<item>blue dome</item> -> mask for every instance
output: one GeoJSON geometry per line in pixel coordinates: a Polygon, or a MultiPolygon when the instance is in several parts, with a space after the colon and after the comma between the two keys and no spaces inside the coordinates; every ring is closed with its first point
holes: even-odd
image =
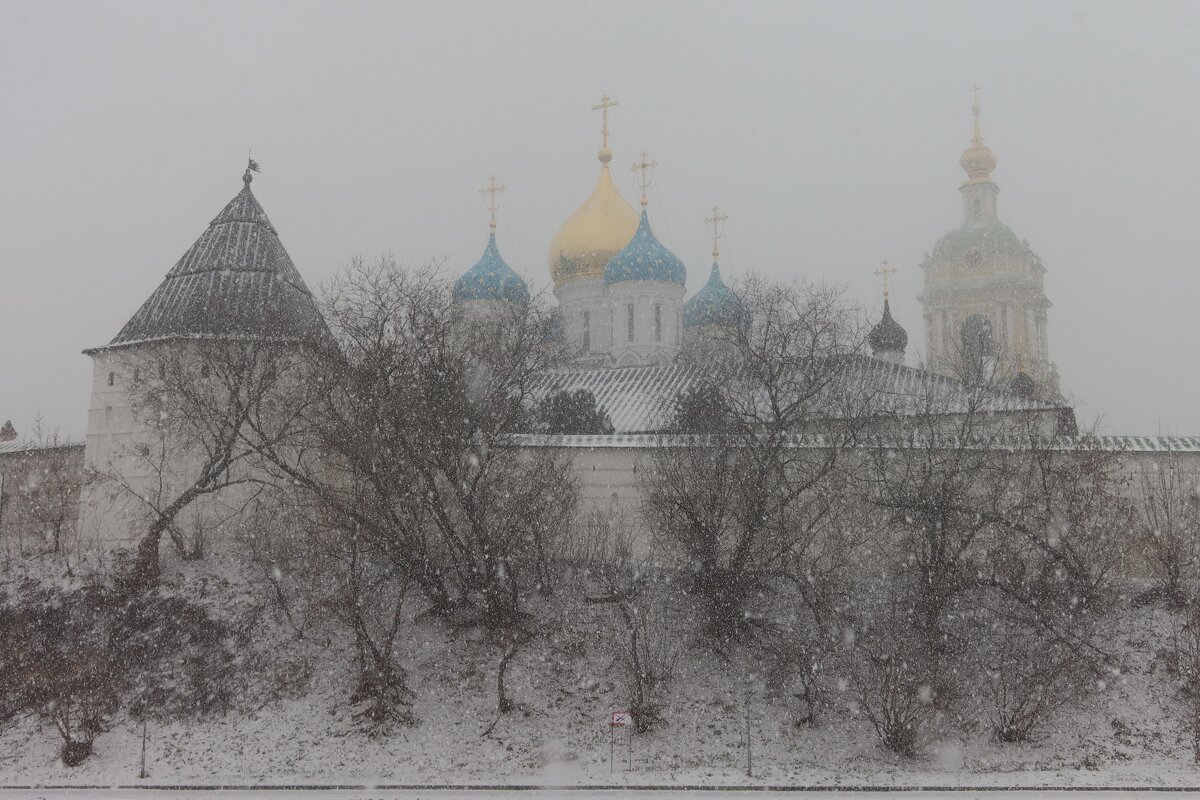
{"type": "Polygon", "coordinates": [[[480,300],[506,300],[514,302],[527,302],[529,297],[529,290],[522,278],[508,266],[499,253],[495,239],[495,234],[491,233],[481,259],[455,282],[453,294],[454,302],[462,302],[480,300]]]}
{"type": "Polygon", "coordinates": [[[748,323],[748,316],[740,299],[721,279],[718,265],[714,262],[708,283],[683,305],[683,323],[686,328],[712,324],[723,325],[735,325],[748,323]]]}
{"type": "Polygon", "coordinates": [[[623,249],[610,259],[605,269],[603,279],[605,285],[632,280],[675,282],[681,285],[686,285],[686,270],[681,260],[662,245],[651,231],[647,213],[643,209],[639,225],[632,239],[623,249]]]}

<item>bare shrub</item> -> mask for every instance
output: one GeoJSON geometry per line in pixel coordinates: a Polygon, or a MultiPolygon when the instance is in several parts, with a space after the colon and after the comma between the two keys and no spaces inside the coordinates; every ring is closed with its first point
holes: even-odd
{"type": "Polygon", "coordinates": [[[353,640],[355,656],[347,702],[372,734],[386,732],[392,723],[409,725],[417,723],[411,711],[413,697],[400,656],[405,601],[411,586],[411,574],[398,566],[391,553],[380,553],[357,530],[345,530],[321,516],[320,509],[294,503],[290,510],[271,504],[262,506],[245,534],[246,549],[264,580],[267,596],[299,638],[342,634],[353,640]]]}
{"type": "Polygon", "coordinates": [[[6,644],[0,651],[0,720],[22,713],[40,713],[53,721],[63,740],[61,757],[65,765],[76,766],[90,755],[93,741],[104,729],[105,719],[125,704],[134,716],[178,718],[226,711],[237,686],[233,678],[238,642],[229,628],[204,608],[179,597],[128,596],[99,585],[67,591],[31,586],[0,607],[0,637],[6,644]]]}
{"type": "Polygon", "coordinates": [[[911,636],[912,622],[902,610],[906,605],[889,603],[887,608],[877,608],[872,622],[854,628],[853,643],[844,650],[843,657],[851,662],[844,667],[856,684],[857,707],[870,722],[879,741],[884,747],[904,756],[915,756],[924,746],[934,714],[933,702],[935,663],[919,638],[911,636]]]}
{"type": "Polygon", "coordinates": [[[636,555],[632,534],[622,518],[614,518],[595,513],[588,519],[586,535],[592,543],[591,558],[601,592],[588,598],[588,602],[609,605],[614,611],[614,622],[621,642],[618,659],[625,681],[626,701],[637,732],[646,732],[664,724],[663,698],[674,677],[683,650],[682,637],[669,613],[666,594],[670,587],[665,577],[656,567],[650,554],[636,555]]]}

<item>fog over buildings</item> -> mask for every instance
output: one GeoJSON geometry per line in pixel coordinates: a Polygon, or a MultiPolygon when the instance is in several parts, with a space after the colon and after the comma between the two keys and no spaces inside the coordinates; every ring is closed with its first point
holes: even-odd
{"type": "Polygon", "coordinates": [[[716,202],[730,215],[722,245],[723,271],[733,281],[751,269],[777,279],[834,281],[877,316],[881,293],[873,272],[884,258],[895,267],[891,310],[910,333],[910,356],[923,350],[920,261],[938,238],[962,222],[960,155],[971,139],[971,84],[980,83],[984,138],[998,159],[999,215],[1046,265],[1050,351],[1083,423],[1102,416],[1106,428],[1123,433],[1200,433],[1200,381],[1190,332],[1199,290],[1193,230],[1200,213],[1194,140],[1200,125],[1200,7],[1193,3],[726,3],[76,4],[3,2],[0,6],[0,343],[0,416],[26,433],[39,411],[48,425],[78,437],[84,432],[91,364],[80,350],[108,342],[238,187],[249,148],[264,170],[253,186],[310,287],[328,280],[354,256],[393,253],[411,265],[440,259],[451,278],[476,262],[488,232],[480,188],[493,173],[505,184],[497,235],[506,259],[538,290],[549,290],[548,250],[553,234],[594,185],[601,120],[590,108],[605,92],[621,101],[610,117],[613,174],[628,201],[637,198],[629,166],[643,149],[658,161],[650,205],[656,233],[687,264],[689,296],[703,285],[710,261],[705,217],[716,202]]]}

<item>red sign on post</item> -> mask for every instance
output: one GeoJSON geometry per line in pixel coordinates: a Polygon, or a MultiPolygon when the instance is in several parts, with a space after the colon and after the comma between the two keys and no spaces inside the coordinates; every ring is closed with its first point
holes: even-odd
{"type": "Polygon", "coordinates": [[[611,714],[610,727],[625,727],[633,725],[633,718],[631,712],[627,711],[613,711],[611,714]]]}

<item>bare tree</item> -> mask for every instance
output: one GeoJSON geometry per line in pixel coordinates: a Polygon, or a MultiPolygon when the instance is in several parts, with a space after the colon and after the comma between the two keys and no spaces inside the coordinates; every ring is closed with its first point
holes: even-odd
{"type": "Polygon", "coordinates": [[[1138,492],[1134,520],[1143,559],[1158,584],[1154,593],[1178,608],[1185,605],[1189,596],[1188,589],[1197,579],[1197,566],[1200,562],[1200,489],[1197,484],[1197,475],[1187,473],[1183,460],[1173,455],[1146,465],[1139,474],[1136,485],[1138,492]]]}
{"type": "Polygon", "coordinates": [[[675,557],[691,574],[691,591],[702,605],[708,632],[718,644],[737,638],[756,627],[748,612],[751,599],[768,586],[767,576],[786,572],[807,575],[812,552],[832,509],[829,482],[842,454],[865,423],[870,404],[863,387],[847,379],[851,356],[860,349],[864,333],[858,317],[836,290],[806,285],[782,286],[751,278],[738,288],[754,324],[728,326],[706,338],[701,356],[715,358],[707,367],[713,377],[697,396],[717,419],[697,422],[696,402],[685,403],[676,411],[680,429],[693,430],[711,423],[712,435],[667,439],[654,451],[642,486],[643,504],[665,552],[675,557]],[[797,436],[820,429],[834,432],[821,447],[797,447],[797,436]]]}
{"type": "Polygon", "coordinates": [[[1119,540],[1128,523],[1128,506],[1122,499],[1119,455],[1104,448],[1094,435],[1055,438],[1046,434],[1037,419],[1012,413],[1002,359],[975,358],[969,377],[956,384],[933,384],[895,419],[897,435],[883,437],[884,445],[869,449],[866,497],[884,516],[879,550],[912,610],[904,619],[928,656],[923,663],[935,707],[966,713],[979,699],[978,686],[988,686],[987,706],[998,737],[1006,742],[1026,738],[1054,709],[1079,696],[1110,659],[1098,634],[1104,588],[1120,556],[1119,540]],[[1004,643],[1015,640],[1029,647],[1029,658],[1017,663],[1004,643]]]}
{"type": "Polygon", "coordinates": [[[576,488],[566,460],[549,450],[517,449],[515,435],[529,428],[535,376],[557,363],[563,351],[549,336],[550,314],[539,302],[497,304],[487,313],[470,313],[455,304],[449,286],[435,270],[407,270],[386,258],[373,267],[356,261],[331,288],[325,312],[341,352],[322,366],[322,379],[308,384],[312,395],[304,445],[268,451],[277,472],[309,490],[341,527],[355,530],[408,574],[438,615],[501,630],[519,624],[521,597],[529,588],[549,589],[551,553],[574,508],[576,488]]]}
{"type": "Polygon", "coordinates": [[[141,504],[148,519],[125,583],[133,589],[154,585],[159,573],[159,542],[167,533],[186,557],[198,557],[202,536],[189,545],[179,527],[182,513],[204,499],[219,498],[226,507],[223,512],[210,505],[208,510],[230,517],[238,515],[270,481],[260,467],[261,456],[266,449],[279,450],[294,432],[300,410],[290,400],[305,380],[310,354],[297,345],[249,339],[211,339],[162,345],[151,359],[140,353],[127,356],[122,363],[132,413],[137,421],[135,440],[121,443],[115,463],[102,466],[102,478],[111,481],[119,492],[141,504]]]}
{"type": "Polygon", "coordinates": [[[77,530],[80,493],[86,478],[82,457],[82,446],[67,441],[55,430],[48,430],[39,416],[33,424],[28,449],[6,456],[0,466],[0,535],[5,539],[16,539],[17,552],[67,556],[66,548],[68,541],[77,530]],[[26,551],[26,540],[32,540],[32,547],[26,551]]]}

